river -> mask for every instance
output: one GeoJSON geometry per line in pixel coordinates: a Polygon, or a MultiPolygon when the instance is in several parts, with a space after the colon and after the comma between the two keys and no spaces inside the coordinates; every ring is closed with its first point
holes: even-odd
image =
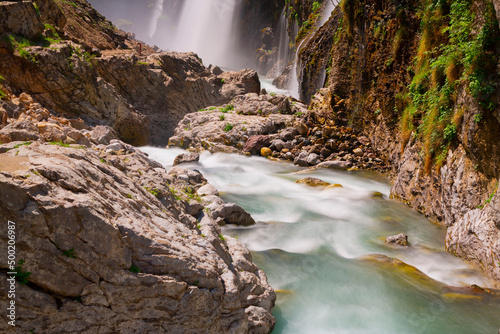
{"type": "MultiPolygon", "coordinates": [[[[226,226],[222,229],[224,234],[238,237],[252,252],[254,262],[266,272],[270,283],[277,292],[278,299],[273,314],[278,318],[274,333],[336,333],[385,333],[432,333],[497,334],[500,328],[500,297],[474,294],[449,286],[462,287],[474,284],[484,287],[491,285],[490,280],[461,260],[444,251],[445,230],[398,202],[389,199],[390,184],[388,179],[375,173],[339,171],[323,169],[311,171],[283,162],[275,162],[262,158],[228,154],[212,154],[204,152],[198,164],[188,164],[181,167],[198,169],[220,192],[224,200],[237,203],[246,209],[258,223],[251,227],[226,226]],[[326,191],[293,182],[308,175],[343,186],[326,191]],[[385,237],[404,232],[409,236],[410,247],[391,246],[384,243],[385,237]]],[[[167,167],[171,166],[174,159],[183,150],[146,147],[142,150],[167,167]]]]}

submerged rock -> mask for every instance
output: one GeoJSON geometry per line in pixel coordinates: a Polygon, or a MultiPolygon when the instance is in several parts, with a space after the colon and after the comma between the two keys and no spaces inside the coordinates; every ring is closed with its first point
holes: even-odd
{"type": "Polygon", "coordinates": [[[191,152],[189,153],[183,153],[176,156],[174,160],[173,165],[174,166],[184,163],[197,162],[199,161],[200,155],[197,153],[191,152]]]}
{"type": "Polygon", "coordinates": [[[294,182],[301,184],[306,184],[310,186],[317,187],[325,187],[330,185],[330,183],[317,178],[311,177],[307,177],[296,181],[294,182]]]}
{"type": "Polygon", "coordinates": [[[386,243],[391,244],[396,244],[402,246],[408,246],[408,238],[406,234],[402,233],[400,233],[400,234],[392,236],[387,237],[385,241],[386,243]]]}

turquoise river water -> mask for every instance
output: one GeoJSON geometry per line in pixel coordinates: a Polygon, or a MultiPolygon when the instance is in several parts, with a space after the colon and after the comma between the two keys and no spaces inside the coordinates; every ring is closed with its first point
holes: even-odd
{"type": "MultiPolygon", "coordinates": [[[[258,223],[250,227],[227,226],[222,229],[224,234],[238,237],[252,252],[254,262],[265,271],[278,297],[274,313],[278,321],[273,333],[349,334],[432,333],[497,334],[500,328],[500,296],[468,293],[465,287],[474,284],[484,287],[491,286],[491,282],[478,271],[459,259],[444,251],[445,230],[400,203],[389,199],[390,183],[385,177],[371,173],[339,171],[323,169],[311,171],[282,162],[275,162],[258,157],[247,157],[229,154],[202,153],[200,163],[181,166],[200,170],[208,181],[219,189],[224,200],[237,203],[246,209],[258,223]],[[326,191],[293,182],[309,175],[344,186],[326,191]],[[385,237],[403,232],[409,236],[410,247],[397,247],[384,244],[385,237]]],[[[182,150],[145,147],[144,151],[168,168],[182,150]]]]}

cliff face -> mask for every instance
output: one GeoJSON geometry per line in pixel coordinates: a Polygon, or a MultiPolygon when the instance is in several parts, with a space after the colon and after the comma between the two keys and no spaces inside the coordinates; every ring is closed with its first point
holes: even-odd
{"type": "Polygon", "coordinates": [[[84,1],[76,1],[75,6],[62,2],[60,7],[51,0],[43,1],[51,5],[38,5],[39,16],[31,2],[19,2],[2,5],[1,9],[11,17],[16,13],[20,15],[13,27],[22,27],[21,22],[31,22],[27,31],[11,30],[10,21],[4,21],[2,29],[4,37],[0,43],[0,72],[12,89],[31,93],[36,100],[61,115],[84,117],[88,123],[106,124],[115,128],[122,139],[134,145],[143,145],[149,143],[165,146],[177,123],[185,114],[216,103],[225,103],[238,94],[261,91],[256,72],[244,71],[240,73],[213,73],[203,65],[195,54],[162,53],[157,55],[148,45],[142,45],[114,27],[84,1]],[[49,24],[55,21],[58,25],[49,24]]]}
{"type": "Polygon", "coordinates": [[[497,15],[490,1],[450,1],[442,4],[413,1],[387,2],[344,0],[323,28],[308,37],[300,51],[301,93],[306,101],[315,93],[316,81],[326,64],[327,79],[325,85],[333,98],[324,103],[323,116],[338,119],[339,111],[347,112],[350,124],[367,135],[377,150],[393,167],[392,195],[449,228],[446,243],[449,251],[477,263],[492,277],[500,280],[500,239],[497,213],[499,209],[496,191],[498,186],[500,149],[500,116],[498,82],[499,37],[497,15]],[[337,104],[339,99],[347,105],[343,110],[337,104]]]}

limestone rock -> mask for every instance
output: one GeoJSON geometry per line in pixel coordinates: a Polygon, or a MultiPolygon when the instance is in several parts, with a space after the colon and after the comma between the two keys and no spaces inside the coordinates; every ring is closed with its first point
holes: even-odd
{"type": "Polygon", "coordinates": [[[174,158],[173,166],[175,166],[183,163],[198,162],[200,157],[201,156],[197,153],[190,152],[192,153],[186,153],[180,154],[174,158]]]}
{"type": "Polygon", "coordinates": [[[212,185],[210,184],[206,184],[198,189],[197,192],[198,195],[203,196],[213,195],[217,196],[219,195],[219,191],[212,185]]]}
{"type": "MultiPolygon", "coordinates": [[[[161,166],[138,151],[123,155],[108,155],[102,150],[65,147],[36,142],[1,154],[0,160],[25,159],[26,163],[20,169],[0,172],[0,220],[16,222],[17,255],[25,261],[21,270],[31,273],[28,285],[17,285],[16,302],[17,330],[21,332],[35,331],[43,333],[66,332],[129,332],[131,328],[144,332],[191,333],[225,333],[236,327],[239,332],[269,333],[275,324],[271,312],[276,297],[265,276],[252,262],[249,251],[235,239],[228,237],[224,241],[219,238],[220,229],[211,218],[203,219],[203,234],[197,228],[197,221],[186,211],[187,201],[175,199],[172,188],[179,194],[189,184],[177,177],[185,175],[189,182],[205,183],[200,173],[177,168],[169,175],[161,166]],[[121,160],[122,169],[117,169],[110,161],[121,160]]],[[[219,212],[226,220],[244,222],[249,220],[237,206],[224,204],[219,212]]],[[[0,247],[5,248],[8,238],[6,228],[0,234],[0,247]]],[[[7,289],[6,273],[1,273],[0,289],[7,289]]],[[[6,322],[1,322],[0,331],[8,331],[6,322]]],[[[0,261],[7,263],[5,251],[0,257],[0,261]]],[[[6,296],[2,295],[0,300],[6,301],[6,296]]]]}
{"type": "Polygon", "coordinates": [[[402,246],[408,246],[408,238],[406,234],[402,233],[400,233],[400,234],[392,236],[387,237],[385,241],[386,243],[391,244],[396,244],[402,246]]]}

